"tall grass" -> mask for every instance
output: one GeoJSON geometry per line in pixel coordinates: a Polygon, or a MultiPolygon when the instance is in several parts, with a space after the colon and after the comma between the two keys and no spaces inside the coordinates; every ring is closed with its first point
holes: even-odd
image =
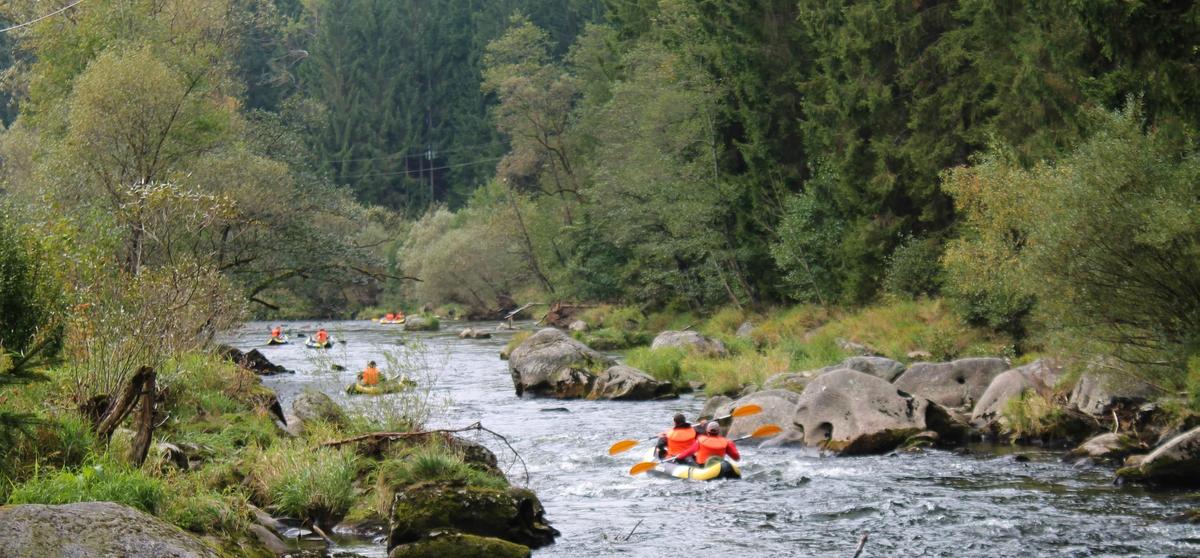
{"type": "Polygon", "coordinates": [[[250,473],[247,480],[252,488],[257,502],[277,513],[301,519],[321,521],[343,515],[353,505],[355,498],[354,482],[358,475],[358,460],[350,449],[313,448],[300,441],[280,441],[268,449],[258,451],[249,457],[250,473]]]}
{"type": "Polygon", "coordinates": [[[131,469],[116,460],[99,460],[75,470],[63,470],[37,471],[33,477],[13,488],[8,498],[9,504],[61,504],[94,501],[107,501],[120,503],[151,513],[156,512],[163,498],[164,490],[160,480],[147,475],[139,469],[131,469]]]}

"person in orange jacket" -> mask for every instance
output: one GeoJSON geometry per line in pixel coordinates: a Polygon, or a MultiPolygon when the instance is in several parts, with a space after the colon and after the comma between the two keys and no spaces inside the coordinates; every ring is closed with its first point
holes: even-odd
{"type": "Polygon", "coordinates": [[[384,321],[388,321],[389,322],[395,320],[395,316],[396,317],[394,313],[387,313],[384,318],[384,321]]]}
{"type": "Polygon", "coordinates": [[[692,445],[697,437],[695,430],[682,413],[678,413],[673,418],[674,425],[671,429],[661,434],[656,447],[656,456],[660,459],[674,457],[692,445]]]}
{"type": "Polygon", "coordinates": [[[715,421],[710,421],[707,425],[705,435],[697,437],[691,446],[676,455],[675,462],[680,462],[694,455],[696,463],[703,465],[710,459],[714,457],[723,458],[727,456],[735,460],[740,460],[740,455],[734,442],[720,435],[720,425],[715,421]]]}
{"type": "Polygon", "coordinates": [[[377,385],[380,381],[380,372],[378,369],[375,361],[369,361],[366,369],[359,373],[359,382],[363,385],[368,386],[377,385]]]}
{"type": "Polygon", "coordinates": [[[317,343],[322,344],[326,344],[329,340],[329,335],[326,329],[322,328],[317,331],[316,336],[315,336],[317,343]]]}
{"type": "Polygon", "coordinates": [[[271,331],[271,337],[277,339],[282,339],[283,332],[281,326],[275,326],[271,331]]]}

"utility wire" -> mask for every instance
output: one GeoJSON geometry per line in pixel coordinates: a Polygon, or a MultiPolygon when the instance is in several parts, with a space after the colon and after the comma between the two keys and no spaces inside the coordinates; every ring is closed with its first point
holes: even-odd
{"type": "Polygon", "coordinates": [[[0,30],[0,34],[32,25],[38,22],[63,12],[76,6],[85,0],[76,0],[76,1],[55,11],[27,22],[11,26],[0,30]]]}

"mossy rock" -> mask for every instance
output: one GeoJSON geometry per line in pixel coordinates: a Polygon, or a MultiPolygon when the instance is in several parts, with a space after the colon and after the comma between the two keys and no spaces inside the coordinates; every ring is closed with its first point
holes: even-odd
{"type": "Polygon", "coordinates": [[[491,537],[482,537],[469,534],[446,532],[436,534],[418,541],[397,546],[389,554],[389,558],[441,558],[445,557],[466,558],[527,558],[531,556],[531,549],[526,546],[491,537]]]}
{"type": "Polygon", "coordinates": [[[522,488],[512,488],[505,490],[440,483],[423,483],[409,487],[397,495],[391,512],[392,528],[388,541],[389,549],[416,542],[437,531],[452,530],[484,537],[493,537],[534,548],[551,544],[560,533],[546,522],[542,505],[533,492],[522,488]]]}
{"type": "Polygon", "coordinates": [[[440,329],[440,323],[434,316],[411,316],[407,317],[403,326],[405,331],[436,331],[440,329]]]}

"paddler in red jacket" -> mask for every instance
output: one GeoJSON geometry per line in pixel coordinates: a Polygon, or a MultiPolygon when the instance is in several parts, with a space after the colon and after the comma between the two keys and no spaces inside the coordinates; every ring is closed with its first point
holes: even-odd
{"type": "Polygon", "coordinates": [[[705,464],[710,458],[717,457],[723,458],[727,456],[735,460],[740,460],[740,455],[734,442],[720,435],[720,425],[715,421],[710,421],[706,428],[706,434],[696,438],[692,445],[676,455],[676,462],[680,462],[694,455],[697,463],[701,465],[705,464]]]}
{"type": "Polygon", "coordinates": [[[674,427],[660,435],[656,448],[656,456],[660,459],[674,457],[692,445],[697,438],[697,432],[682,413],[678,413],[673,417],[674,427]]]}

